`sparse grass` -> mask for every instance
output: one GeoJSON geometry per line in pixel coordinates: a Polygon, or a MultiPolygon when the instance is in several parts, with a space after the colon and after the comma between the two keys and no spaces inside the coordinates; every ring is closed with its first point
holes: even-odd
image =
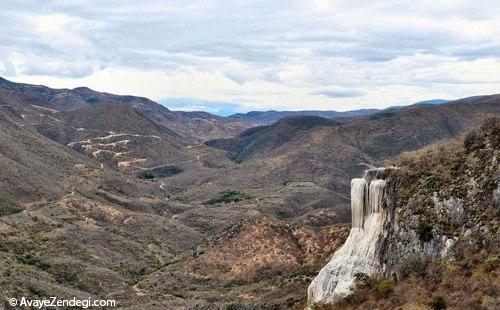
{"type": "Polygon", "coordinates": [[[499,269],[500,265],[500,255],[498,254],[494,254],[490,256],[484,261],[484,270],[489,273],[499,269]]]}
{"type": "MultiPolygon", "coordinates": [[[[128,279],[130,283],[136,283],[148,273],[148,267],[146,266],[132,266],[121,263],[112,269],[126,279],[128,279]]],[[[157,263],[158,262],[155,262],[151,265],[156,265],[155,268],[157,263]]]]}
{"type": "Polygon", "coordinates": [[[300,276],[313,277],[317,275],[318,273],[318,272],[317,268],[314,268],[310,266],[301,266],[299,269],[292,274],[292,277],[300,276]]]}

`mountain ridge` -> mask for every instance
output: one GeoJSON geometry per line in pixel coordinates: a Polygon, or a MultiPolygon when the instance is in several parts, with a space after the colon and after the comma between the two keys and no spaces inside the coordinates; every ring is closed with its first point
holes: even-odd
{"type": "Polygon", "coordinates": [[[222,118],[206,113],[205,114],[172,111],[162,105],[147,98],[128,95],[117,95],[105,92],[101,92],[93,90],[87,87],[79,87],[72,89],[55,89],[40,85],[33,85],[29,84],[12,82],[2,78],[0,82],[0,88],[19,94],[30,97],[34,100],[42,102],[44,106],[60,111],[66,111],[77,110],[94,106],[113,103],[118,104],[124,104],[139,110],[143,115],[159,124],[172,130],[183,136],[199,139],[204,139],[223,136],[231,136],[240,131],[248,128],[254,125],[253,123],[240,120],[222,118]]]}
{"type": "MultiPolygon", "coordinates": [[[[317,127],[308,130],[290,131],[286,132],[286,119],[274,124],[250,129],[233,138],[206,141],[207,145],[226,151],[229,157],[238,163],[249,164],[280,158],[273,166],[275,172],[282,171],[292,180],[298,180],[302,177],[315,180],[319,184],[338,191],[347,194],[349,185],[345,180],[360,174],[365,169],[359,164],[380,165],[386,159],[407,151],[414,150],[439,140],[453,138],[473,128],[486,118],[500,114],[500,94],[463,99],[439,105],[416,105],[394,110],[385,110],[369,116],[317,127]],[[279,131],[285,127],[285,134],[279,131]],[[288,139],[278,139],[285,135],[288,139]]],[[[325,122],[332,120],[322,118],[325,122]]]]}
{"type": "Polygon", "coordinates": [[[311,110],[293,111],[277,111],[273,110],[265,111],[252,111],[245,113],[239,113],[228,116],[227,118],[234,119],[242,119],[255,122],[264,125],[268,125],[276,122],[283,118],[294,116],[315,116],[329,118],[337,118],[356,117],[369,115],[381,111],[378,109],[360,109],[358,110],[354,110],[342,112],[334,111],[311,110]]]}
{"type": "MultiPolygon", "coordinates": [[[[485,96],[477,96],[465,98],[449,102],[444,102],[437,105],[417,104],[396,109],[392,109],[382,110],[366,116],[355,119],[343,125],[338,122],[333,122],[328,125],[327,119],[323,118],[325,127],[338,127],[343,131],[359,127],[358,131],[367,124],[371,124],[375,125],[379,124],[387,123],[396,119],[409,120],[409,115],[418,116],[418,121],[413,120],[417,126],[420,121],[428,121],[422,116],[425,114],[433,113],[437,121],[442,118],[443,137],[446,137],[446,131],[451,135],[458,131],[454,128],[461,125],[450,120],[453,116],[457,118],[466,120],[470,109],[471,113],[477,113],[481,118],[482,108],[488,109],[490,114],[495,114],[498,109],[498,102],[500,99],[500,95],[489,95],[485,96]],[[457,115],[448,115],[452,113],[457,115]]],[[[277,134],[273,130],[278,127],[276,124],[280,124],[284,125],[293,121],[298,123],[303,122],[306,124],[313,117],[299,116],[289,118],[285,118],[275,124],[253,128],[243,132],[239,136],[225,140],[223,139],[208,141],[207,144],[215,147],[224,142],[225,146],[220,145],[220,148],[240,152],[249,145],[244,145],[241,147],[228,146],[231,141],[235,141],[237,145],[243,143],[238,138],[246,139],[250,136],[265,131],[271,131],[270,136],[277,134]]],[[[319,121],[321,117],[314,118],[319,121]]],[[[254,145],[255,141],[249,142],[254,145]]]]}

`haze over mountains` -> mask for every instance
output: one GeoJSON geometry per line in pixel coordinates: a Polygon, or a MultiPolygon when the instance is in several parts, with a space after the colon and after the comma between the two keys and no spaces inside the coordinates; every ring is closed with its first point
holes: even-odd
{"type": "Polygon", "coordinates": [[[387,159],[441,140],[455,138],[476,127],[485,119],[500,115],[500,95],[472,97],[437,105],[423,104],[379,111],[368,110],[316,115],[291,115],[286,112],[273,112],[247,116],[220,117],[203,112],[172,111],[146,98],[101,93],[83,87],[70,90],[9,82],[2,79],[0,83],[0,181],[1,212],[0,232],[5,243],[0,246],[1,297],[25,294],[40,296],[56,292],[58,296],[113,296],[125,307],[194,307],[207,308],[211,306],[290,307],[304,300],[308,283],[346,237],[349,220],[349,179],[358,175],[369,165],[380,165],[387,159]]]}

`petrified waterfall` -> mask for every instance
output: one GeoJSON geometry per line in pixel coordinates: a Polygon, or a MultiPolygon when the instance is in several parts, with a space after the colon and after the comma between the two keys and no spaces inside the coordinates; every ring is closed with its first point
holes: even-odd
{"type": "Polygon", "coordinates": [[[379,168],[366,171],[364,178],[356,178],[351,181],[351,195],[352,227],[349,235],[343,246],[336,251],[328,264],[322,268],[319,274],[312,282],[308,290],[308,298],[310,303],[330,303],[349,294],[354,283],[354,276],[358,273],[373,274],[377,269],[379,264],[376,258],[377,245],[382,232],[386,212],[383,207],[384,190],[386,181],[381,178],[385,169],[379,168]]]}

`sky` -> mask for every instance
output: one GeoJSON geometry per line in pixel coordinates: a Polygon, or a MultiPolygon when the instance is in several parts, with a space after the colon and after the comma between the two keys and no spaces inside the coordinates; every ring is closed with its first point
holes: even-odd
{"type": "Polygon", "coordinates": [[[372,1],[356,0],[334,1],[319,0],[293,1],[284,0],[192,1],[121,0],[117,1],[89,0],[59,0],[29,1],[0,1],[0,76],[14,81],[66,88],[86,86],[99,91],[148,97],[174,109],[208,111],[219,115],[252,110],[349,110],[363,108],[381,108],[437,98],[454,99],[475,95],[500,93],[500,1],[479,1],[445,0],[421,1],[372,1]]]}

